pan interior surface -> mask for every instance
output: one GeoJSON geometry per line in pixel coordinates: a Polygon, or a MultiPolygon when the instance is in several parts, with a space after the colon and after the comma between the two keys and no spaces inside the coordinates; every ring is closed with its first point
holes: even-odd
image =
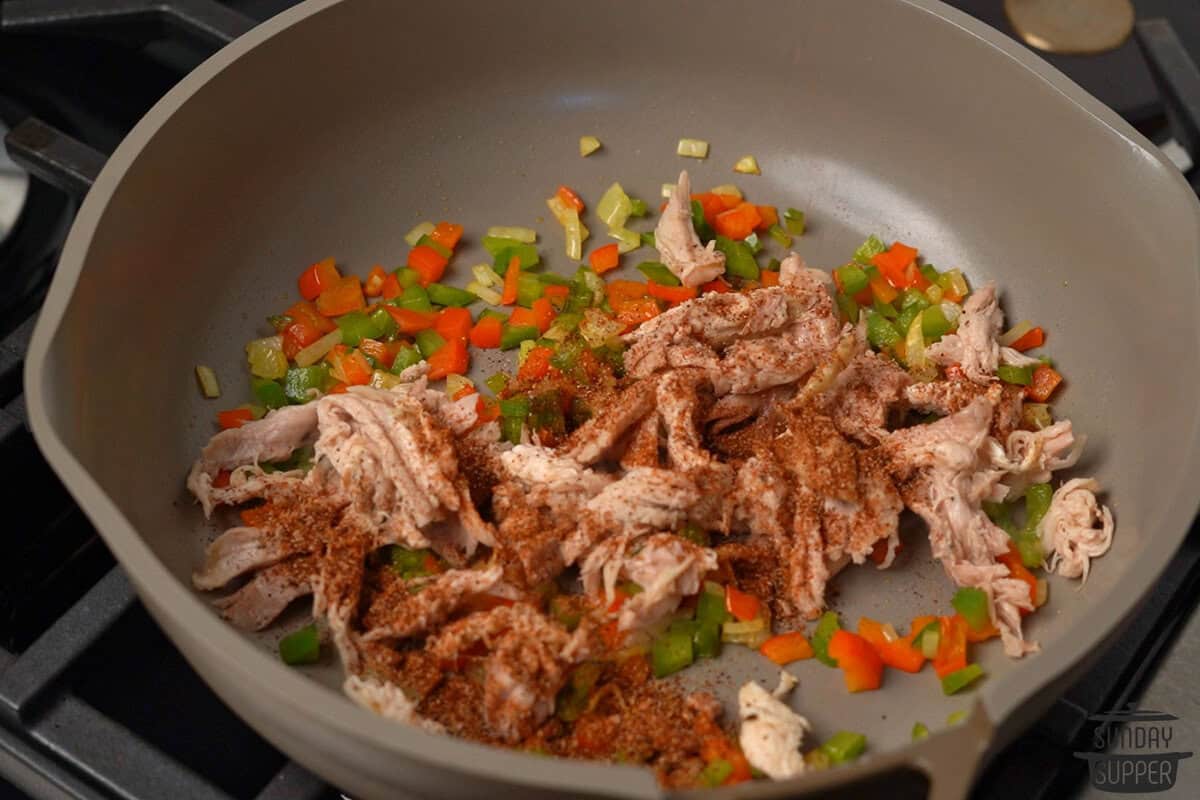
{"type": "MultiPolygon", "coordinates": [[[[158,109],[113,161],[119,177],[106,204],[92,198],[66,258],[61,283],[79,276],[56,328],[33,368],[45,406],[34,414],[97,484],[177,582],[133,574],[167,628],[194,626],[209,610],[179,595],[214,531],[182,488],[186,471],[213,429],[214,412],[249,399],[243,344],[269,332],[265,317],[293,303],[298,272],[326,255],[360,276],[377,263],[393,269],[406,258],[405,232],[420,220],[461,222],[468,232],[446,281],[464,285],[471,265],[488,259],[478,240],[489,225],[535,226],[549,269],[570,274],[560,231],[543,202],[563,183],[593,202],[613,180],[656,206],[660,188],[686,167],[699,190],[734,181],[753,201],[806,210],[811,230],[794,245],[812,267],[837,267],[869,233],[914,244],[938,268],[961,267],[975,285],[997,280],[1011,321],[1029,318],[1049,330],[1048,350],[1069,380],[1055,409],[1089,437],[1080,473],[1099,477],[1118,521],[1116,540],[1080,592],[1074,582],[1051,580],[1050,604],[1026,625],[1044,652],[1012,662],[995,646],[977,648],[989,676],[978,691],[993,718],[1001,718],[1094,646],[1143,592],[1178,541],[1195,506],[1197,410],[1190,390],[1200,379],[1196,203],[1167,165],[1052,82],[958,25],[916,4],[827,0],[763,5],[750,23],[727,2],[609,3],[598,6],[537,2],[404,4],[351,0],[329,6],[266,39],[198,87],[172,114],[158,109]],[[225,392],[216,402],[200,398],[191,370],[199,363],[215,368],[225,392]],[[681,136],[712,142],[705,162],[674,155],[681,136]],[[762,165],[762,176],[734,175],[730,167],[748,153],[762,165]],[[605,147],[585,160],[576,148],[585,133],[600,137],[605,147]]],[[[840,729],[865,731],[876,753],[901,747],[918,719],[935,729],[971,699],[944,698],[928,671],[916,676],[890,672],[882,692],[846,695],[839,672],[809,661],[793,668],[801,682],[794,702],[823,736],[840,729]]],[[[915,531],[894,570],[852,567],[834,582],[831,603],[851,624],[863,614],[905,625],[913,615],[947,609],[951,587],[915,531]]],[[[732,689],[749,677],[775,683],[767,661],[733,652],[699,676],[732,689]]],[[[275,629],[237,652],[248,668],[273,676],[275,629]]],[[[130,536],[102,518],[97,523],[123,561],[130,536]]],[[[339,670],[327,663],[308,672],[334,686],[339,670]]],[[[604,243],[603,225],[588,215],[593,245],[604,243]]]]}

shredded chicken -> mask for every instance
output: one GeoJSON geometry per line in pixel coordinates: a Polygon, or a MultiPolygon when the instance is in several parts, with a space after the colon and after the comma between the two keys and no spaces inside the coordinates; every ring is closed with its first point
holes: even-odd
{"type": "Polygon", "coordinates": [[[364,641],[385,640],[397,640],[427,633],[450,618],[452,614],[459,610],[475,595],[484,593],[494,588],[503,576],[503,571],[498,565],[482,570],[450,570],[419,586],[417,592],[401,581],[396,581],[373,600],[364,618],[364,627],[368,630],[363,637],[364,641]]]}
{"type": "Polygon", "coordinates": [[[997,339],[1003,324],[1003,314],[999,308],[995,285],[988,283],[972,292],[964,304],[957,331],[946,335],[927,349],[927,356],[936,363],[944,365],[960,364],[965,375],[975,383],[985,384],[994,380],[1000,356],[1000,350],[997,339]]]}
{"type": "Polygon", "coordinates": [[[655,244],[663,264],[676,275],[684,286],[695,287],[711,281],[723,274],[725,267],[725,255],[715,249],[715,240],[706,247],[702,245],[693,226],[690,181],[687,171],[682,171],[655,230],[655,244]]]}
{"type": "Polygon", "coordinates": [[[273,623],[292,601],[312,593],[312,580],[319,568],[317,560],[314,556],[298,556],[267,567],[257,572],[253,578],[235,592],[214,602],[214,606],[219,609],[223,617],[239,628],[246,630],[260,630],[273,623]]]}
{"type": "Polygon", "coordinates": [[[785,780],[803,773],[806,765],[800,750],[805,736],[811,729],[810,723],[781,700],[796,682],[786,673],[781,673],[780,687],[773,695],[753,681],[743,684],[738,694],[739,714],[742,720],[739,735],[739,743],[750,764],[775,780],[785,780]]]}
{"type": "Polygon", "coordinates": [[[382,681],[376,678],[349,675],[343,685],[344,692],[359,705],[391,720],[420,727],[430,732],[443,733],[445,728],[438,723],[421,717],[416,712],[416,704],[407,697],[402,689],[394,683],[382,681]]]}
{"type": "Polygon", "coordinates": [[[1090,568],[1090,560],[1101,556],[1111,547],[1114,525],[1112,514],[1108,508],[1099,504],[1095,495],[1101,488],[1094,479],[1071,479],[1055,491],[1051,503],[1039,527],[1044,552],[1050,554],[1049,569],[1069,578],[1081,578],[1086,581],[1090,568]]]}

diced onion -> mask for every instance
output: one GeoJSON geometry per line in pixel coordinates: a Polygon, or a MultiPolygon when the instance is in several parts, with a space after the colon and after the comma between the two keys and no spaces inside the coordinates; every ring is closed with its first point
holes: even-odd
{"type": "Polygon", "coordinates": [[[525,361],[530,353],[537,345],[535,340],[523,340],[519,345],[518,357],[517,361],[518,365],[522,365],[525,361]]]}
{"type": "Polygon", "coordinates": [[[687,138],[681,138],[678,143],[677,148],[677,154],[681,156],[702,159],[707,158],[709,147],[709,143],[702,140],[687,138]]]}
{"type": "Polygon", "coordinates": [[[491,288],[483,286],[475,280],[465,286],[465,290],[475,295],[485,302],[491,305],[501,305],[502,295],[498,292],[491,288]]]}
{"type": "Polygon", "coordinates": [[[448,396],[452,397],[465,388],[474,388],[474,383],[468,378],[462,375],[456,374],[451,374],[446,377],[446,384],[445,389],[448,396]]]}
{"type": "Polygon", "coordinates": [[[596,214],[610,229],[617,228],[623,228],[632,211],[632,201],[618,182],[614,182],[605,192],[596,206],[596,214]]]}
{"type": "Polygon", "coordinates": [[[735,172],[744,174],[761,175],[761,170],[757,161],[753,155],[746,155],[737,161],[733,168],[735,172]]]}
{"type": "Polygon", "coordinates": [[[623,325],[596,309],[587,309],[579,326],[579,332],[589,346],[594,348],[602,346],[621,333],[623,325]]]}
{"type": "Polygon", "coordinates": [[[587,228],[579,219],[578,213],[574,208],[569,206],[558,197],[554,196],[547,199],[546,203],[551,212],[563,227],[566,239],[566,255],[573,260],[580,260],[582,256],[582,242],[588,238],[590,234],[587,228]]]}
{"type": "Polygon", "coordinates": [[[1006,347],[1011,345],[1035,327],[1029,320],[1022,320],[1015,325],[1008,331],[1001,335],[998,340],[1000,345],[1006,347]]]}
{"type": "Polygon", "coordinates": [[[532,229],[523,227],[509,226],[492,226],[487,231],[486,236],[511,239],[525,243],[534,243],[537,239],[537,233],[532,229]]]}
{"type": "Polygon", "coordinates": [[[482,286],[487,287],[499,286],[504,281],[496,273],[491,265],[482,263],[472,267],[471,271],[475,281],[482,286]]]}
{"type": "Polygon", "coordinates": [[[931,284],[925,291],[927,299],[933,304],[940,304],[943,299],[944,293],[941,287],[936,284],[931,284]]]}
{"type": "Polygon", "coordinates": [[[586,157],[598,150],[602,146],[600,140],[594,136],[588,135],[580,136],[579,145],[579,152],[582,157],[586,157]]]}
{"type": "Polygon", "coordinates": [[[220,397],[221,392],[216,374],[210,367],[199,365],[195,367],[195,373],[202,393],[205,398],[214,399],[220,397]]]}
{"type": "Polygon", "coordinates": [[[670,198],[674,193],[676,185],[672,183],[663,183],[661,187],[660,193],[663,198],[670,198]]]}
{"type": "Polygon", "coordinates": [[[406,234],[404,238],[407,244],[411,247],[415,247],[422,236],[429,235],[434,231],[435,227],[432,223],[426,221],[420,223],[415,226],[406,234]]]}
{"type": "Polygon", "coordinates": [[[743,199],[743,195],[739,188],[732,184],[724,184],[712,188],[711,193],[716,194],[734,196],[740,199],[743,199]]]}
{"type": "Polygon", "coordinates": [[[637,232],[624,228],[610,228],[608,234],[612,238],[618,240],[618,250],[621,254],[630,252],[641,247],[641,235],[637,232]]]}
{"type": "Polygon", "coordinates": [[[941,309],[948,322],[955,326],[961,313],[961,306],[953,302],[945,301],[941,303],[941,309]]]}
{"type": "Polygon", "coordinates": [[[332,331],[298,352],[294,359],[297,366],[304,367],[311,366],[323,358],[336,346],[342,343],[342,335],[340,329],[332,331]]]}
{"type": "Polygon", "coordinates": [[[919,312],[914,318],[907,332],[905,342],[906,364],[909,368],[919,370],[925,367],[926,363],[923,329],[923,312],[919,312]]]}
{"type": "Polygon", "coordinates": [[[374,388],[389,390],[404,383],[400,376],[380,370],[374,370],[369,384],[374,388]]]}
{"type": "Polygon", "coordinates": [[[1023,403],[1021,413],[1021,424],[1023,428],[1035,431],[1041,430],[1053,424],[1053,418],[1051,414],[1049,405],[1044,403],[1023,403]]]}
{"type": "Polygon", "coordinates": [[[936,656],[940,639],[940,632],[935,631],[921,636],[921,647],[923,655],[928,659],[932,659],[936,656]]]}
{"type": "MultiPolygon", "coordinates": [[[[284,377],[288,367],[287,358],[283,351],[281,336],[277,335],[249,341],[245,348],[251,373],[255,376],[272,380],[284,377]]],[[[342,337],[339,330],[339,342],[342,337]]]]}

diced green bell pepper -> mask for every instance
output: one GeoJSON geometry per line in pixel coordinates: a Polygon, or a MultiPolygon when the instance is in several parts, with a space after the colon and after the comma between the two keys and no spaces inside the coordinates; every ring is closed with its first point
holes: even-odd
{"type": "Polygon", "coordinates": [[[553,285],[569,286],[573,283],[572,279],[553,273],[546,272],[537,274],[538,279],[544,284],[553,285]]]}
{"type": "Polygon", "coordinates": [[[918,315],[922,313],[922,309],[914,305],[910,305],[899,313],[894,323],[895,327],[902,332],[907,332],[918,315]]]}
{"type": "Polygon", "coordinates": [[[430,301],[435,304],[445,306],[466,307],[480,299],[472,293],[458,288],[436,283],[431,283],[426,287],[430,301]]]}
{"type": "Polygon", "coordinates": [[[530,411],[531,402],[528,396],[522,395],[518,395],[513,397],[500,400],[499,405],[500,415],[505,418],[515,418],[523,420],[527,417],[530,411]]]}
{"type": "Polygon", "coordinates": [[[490,255],[495,257],[504,251],[527,243],[512,238],[492,236],[484,236],[481,243],[490,255]]]}
{"type": "Polygon", "coordinates": [[[377,333],[374,338],[386,340],[394,337],[398,330],[398,325],[395,320],[387,311],[382,308],[378,308],[369,315],[369,317],[377,333]]]}
{"type": "Polygon", "coordinates": [[[788,232],[796,236],[801,236],[805,233],[806,223],[805,213],[795,208],[787,208],[783,215],[784,224],[788,232]]]}
{"type": "Polygon", "coordinates": [[[538,338],[539,332],[537,326],[512,326],[505,324],[503,327],[501,337],[501,350],[510,350],[518,347],[521,342],[538,338]]]}
{"type": "Polygon", "coordinates": [[[1025,527],[1027,531],[1035,531],[1049,509],[1053,495],[1053,487],[1048,483],[1030,485],[1025,494],[1026,514],[1025,527]]]}
{"type": "Polygon", "coordinates": [[[871,345],[878,349],[890,347],[903,338],[902,334],[898,331],[892,323],[874,310],[867,310],[867,337],[871,345]]]}
{"type": "Polygon", "coordinates": [[[655,677],[660,678],[670,675],[690,665],[694,660],[692,631],[669,628],[654,639],[651,649],[652,670],[655,677]]]}
{"type": "Polygon", "coordinates": [[[898,299],[899,306],[902,311],[914,306],[921,310],[927,309],[930,305],[929,301],[922,291],[912,288],[908,288],[902,293],[898,299]]]}
{"type": "Polygon", "coordinates": [[[438,351],[446,343],[444,338],[434,330],[430,329],[419,331],[414,335],[414,341],[422,356],[427,359],[434,353],[438,351]]]}
{"type": "Polygon", "coordinates": [[[639,198],[631,197],[630,196],[631,208],[629,215],[630,217],[639,218],[646,216],[648,213],[648,207],[645,201],[639,198]]]}
{"type": "Polygon", "coordinates": [[[682,526],[678,532],[678,535],[702,547],[709,547],[709,537],[706,531],[700,526],[692,522],[688,522],[682,526]]]}
{"type": "Polygon", "coordinates": [[[942,688],[944,695],[953,695],[985,675],[981,665],[973,663],[948,674],[941,679],[942,688]]]}
{"type": "Polygon", "coordinates": [[[452,251],[435,240],[427,234],[420,236],[416,246],[424,246],[428,247],[436,252],[444,258],[449,259],[452,255],[452,251]]]}
{"type": "Polygon", "coordinates": [[[558,391],[550,391],[540,393],[532,398],[530,405],[530,415],[529,420],[533,429],[540,432],[545,431],[562,435],[566,433],[561,397],[558,391]]]}
{"type": "Polygon", "coordinates": [[[551,365],[560,371],[567,372],[575,367],[584,349],[584,344],[576,339],[572,339],[558,345],[550,360],[551,365]]]}
{"type": "Polygon", "coordinates": [[[974,631],[983,631],[990,623],[990,617],[988,611],[988,601],[986,593],[981,589],[973,587],[965,587],[958,590],[953,597],[951,602],[953,607],[966,621],[969,627],[974,631]]]}
{"type": "Polygon", "coordinates": [[[758,280],[760,276],[760,270],[751,248],[743,242],[736,241],[723,236],[716,236],[716,249],[725,254],[726,258],[726,274],[750,280],[758,280]]]}
{"type": "Polygon", "coordinates": [[[399,284],[406,290],[410,287],[419,285],[421,278],[421,274],[414,269],[407,267],[403,267],[393,271],[399,284]]]}
{"type": "Polygon", "coordinates": [[[315,625],[310,624],[281,639],[279,643],[280,658],[287,664],[292,666],[316,663],[320,656],[320,646],[319,635],[315,625]]]}
{"type": "Polygon", "coordinates": [[[877,298],[875,298],[872,306],[875,312],[887,319],[893,321],[898,320],[899,313],[893,305],[889,303],[883,303],[877,298]]]}
{"type": "Polygon", "coordinates": [[[752,253],[757,254],[763,247],[756,233],[753,232],[747,236],[743,240],[746,245],[750,248],[752,253]]]}
{"type": "Polygon", "coordinates": [[[432,552],[427,549],[414,549],[396,545],[391,548],[391,566],[402,578],[407,579],[425,576],[431,574],[427,564],[432,552]]]}
{"type": "Polygon", "coordinates": [[[525,419],[516,417],[501,417],[500,421],[501,433],[501,439],[515,445],[521,443],[521,437],[525,419]]]}
{"type": "Polygon", "coordinates": [[[699,784],[708,788],[720,787],[732,774],[734,769],[732,763],[724,759],[715,759],[707,764],[701,771],[698,780],[699,784]]]}
{"type": "Polygon", "coordinates": [[[833,764],[845,763],[856,759],[864,752],[867,741],[865,735],[855,732],[841,731],[836,733],[818,748],[827,755],[833,764]]]}
{"type": "Polygon", "coordinates": [[[780,225],[776,223],[768,228],[768,234],[781,246],[785,248],[791,247],[793,242],[793,237],[783,229],[780,225]]]}
{"type": "Polygon", "coordinates": [[[1003,381],[1010,384],[1026,386],[1032,382],[1033,366],[1012,366],[1003,364],[997,367],[997,376],[1003,381]]]}
{"type": "Polygon", "coordinates": [[[781,267],[781,261],[777,258],[773,257],[769,259],[767,265],[763,269],[764,271],[773,272],[779,272],[781,267]]]}
{"type": "Polygon", "coordinates": [[[582,619],[582,610],[565,599],[565,595],[557,595],[548,602],[548,613],[569,631],[575,631],[582,619]]]}
{"type": "Polygon", "coordinates": [[[911,739],[915,742],[928,738],[930,734],[928,727],[923,723],[918,721],[914,723],[911,733],[911,739]]]}
{"type": "Polygon", "coordinates": [[[283,386],[278,381],[251,377],[251,384],[252,392],[259,403],[269,409],[281,408],[289,403],[283,386]]]}
{"type": "Polygon", "coordinates": [[[565,722],[572,722],[579,718],[586,709],[591,694],[603,671],[603,665],[599,662],[589,661],[581,664],[572,671],[565,685],[556,698],[556,715],[565,722]]]}
{"type": "Polygon", "coordinates": [[[393,302],[398,307],[421,312],[431,312],[433,308],[428,292],[425,288],[419,285],[414,285],[405,289],[402,295],[393,302]]]}
{"type": "Polygon", "coordinates": [[[518,278],[517,303],[521,306],[528,308],[538,299],[544,295],[545,285],[535,273],[521,273],[518,278]]]}
{"type": "Polygon", "coordinates": [[[838,614],[833,611],[827,611],[820,618],[810,641],[816,658],[827,666],[836,667],[838,661],[829,655],[828,648],[830,641],[835,633],[841,628],[838,614]]]}
{"type": "Polygon", "coordinates": [[[517,243],[500,251],[494,256],[493,267],[502,276],[507,270],[508,264],[514,256],[518,258],[521,270],[526,270],[538,265],[540,261],[540,256],[534,244],[517,243]]]}
{"type": "Polygon", "coordinates": [[[329,369],[324,363],[305,367],[293,367],[289,369],[284,379],[284,391],[288,401],[294,404],[302,404],[314,399],[314,389],[318,392],[322,390],[329,380],[329,369]]]}
{"type": "Polygon", "coordinates": [[[731,617],[726,607],[725,592],[721,585],[711,581],[706,581],[699,594],[696,610],[696,620],[703,625],[721,625],[728,621],[731,617]]]}
{"type": "Polygon", "coordinates": [[[869,281],[864,269],[852,263],[837,268],[835,272],[844,293],[852,296],[862,291],[868,287],[869,281]]]}
{"type": "Polygon", "coordinates": [[[362,311],[353,311],[338,317],[334,320],[342,334],[342,343],[355,348],[364,339],[373,339],[382,335],[382,331],[378,328],[372,318],[362,311]]]}
{"type": "Polygon", "coordinates": [[[652,232],[645,232],[640,235],[642,246],[645,247],[656,248],[656,243],[655,234],[652,232]]]}
{"type": "Polygon", "coordinates": [[[488,377],[484,382],[488,389],[494,394],[499,394],[506,387],[510,380],[510,376],[505,373],[501,372],[488,377]]]}
{"type": "Polygon", "coordinates": [[[638,265],[637,268],[648,280],[660,285],[669,286],[680,286],[681,282],[664,264],[654,261],[646,261],[638,265]]]}
{"type": "Polygon", "coordinates": [[[853,324],[857,324],[859,319],[860,307],[853,298],[839,292],[835,298],[836,303],[843,316],[853,324]]]}
{"type": "Polygon", "coordinates": [[[721,651],[720,625],[710,624],[702,624],[697,621],[693,636],[693,650],[696,658],[715,658],[719,656],[721,651]]]}
{"type": "Polygon", "coordinates": [[[393,362],[392,368],[392,372],[398,375],[411,366],[418,363],[422,360],[421,354],[415,347],[405,344],[399,350],[393,362]]]}
{"type": "Polygon", "coordinates": [[[692,200],[690,205],[694,230],[702,241],[707,242],[713,238],[714,234],[704,217],[703,207],[699,200],[692,200]]]}
{"type": "Polygon", "coordinates": [[[871,260],[874,256],[884,252],[887,248],[879,238],[872,234],[855,252],[853,256],[853,260],[864,266],[871,264],[871,260]]]}
{"type": "Polygon", "coordinates": [[[926,339],[936,341],[949,332],[953,326],[945,315],[940,305],[931,305],[925,312],[922,318],[922,331],[926,339]]]}
{"type": "Polygon", "coordinates": [[[932,284],[936,284],[940,275],[937,269],[931,264],[924,264],[919,267],[919,270],[924,277],[932,284]]]}

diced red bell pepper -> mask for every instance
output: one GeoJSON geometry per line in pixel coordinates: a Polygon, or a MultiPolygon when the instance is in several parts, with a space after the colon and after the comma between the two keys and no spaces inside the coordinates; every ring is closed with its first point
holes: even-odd
{"type": "Polygon", "coordinates": [[[1034,370],[1031,383],[1024,390],[1025,396],[1037,402],[1046,402],[1063,380],[1062,375],[1048,365],[1042,364],[1034,370]]]}
{"type": "Polygon", "coordinates": [[[218,412],[217,417],[218,426],[223,430],[241,427],[244,424],[253,420],[253,414],[251,410],[247,408],[236,408],[218,412]]]}
{"type": "Polygon", "coordinates": [[[339,394],[346,393],[349,387],[345,382],[339,381],[333,385],[328,389],[327,394],[339,394]]]}
{"type": "Polygon", "coordinates": [[[539,332],[543,334],[548,330],[557,315],[549,299],[545,297],[535,299],[531,306],[531,310],[534,316],[535,324],[538,328],[539,332]]]}
{"type": "Polygon", "coordinates": [[[618,267],[620,258],[619,249],[617,243],[612,243],[593,250],[589,257],[589,262],[593,270],[598,274],[602,274],[618,267]]]}
{"type": "Polygon", "coordinates": [[[453,251],[461,238],[464,226],[457,224],[442,221],[438,223],[430,234],[430,238],[437,243],[448,250],[453,251]]]}
{"type": "Polygon", "coordinates": [[[1034,327],[1021,336],[1010,345],[1012,348],[1020,352],[1024,352],[1039,347],[1043,346],[1045,338],[1044,331],[1041,327],[1034,327]]]}
{"type": "Polygon", "coordinates": [[[799,632],[790,632],[771,637],[759,647],[761,653],[776,664],[783,665],[796,661],[813,657],[814,652],[810,642],[799,632]]]}
{"type": "Polygon", "coordinates": [[[441,379],[451,374],[465,374],[469,367],[469,357],[465,339],[450,339],[427,359],[429,364],[428,380],[435,380],[441,379]]]}
{"type": "Polygon", "coordinates": [[[722,203],[725,210],[727,210],[735,208],[744,202],[742,198],[735,194],[719,193],[714,192],[713,195],[722,203]]]}
{"type": "Polygon", "coordinates": [[[761,282],[764,287],[777,286],[780,284],[780,273],[776,271],[767,270],[763,269],[760,273],[761,282]]]}
{"type": "Polygon", "coordinates": [[[859,620],[857,633],[874,647],[885,665],[911,673],[919,672],[925,661],[923,653],[912,646],[911,642],[900,637],[890,638],[882,624],[865,616],[859,620]]]}
{"type": "Polygon", "coordinates": [[[336,379],[349,385],[364,385],[370,382],[372,374],[371,367],[365,356],[357,350],[352,350],[344,345],[337,345],[325,358],[331,365],[331,373],[336,379]]]}
{"type": "Polygon", "coordinates": [[[741,202],[735,207],[722,212],[716,216],[713,225],[714,230],[719,234],[735,240],[743,240],[752,233],[761,224],[762,219],[756,206],[747,202],[741,202]]]}
{"type": "Polygon", "coordinates": [[[764,231],[768,229],[772,226],[778,224],[778,212],[776,207],[760,205],[756,207],[762,220],[756,230],[764,231]]]}
{"type": "Polygon", "coordinates": [[[401,296],[403,292],[403,288],[398,279],[394,273],[388,273],[385,278],[381,290],[381,297],[385,300],[390,300],[401,296]]]}
{"type": "Polygon", "coordinates": [[[860,305],[871,305],[871,298],[879,300],[883,304],[889,304],[894,301],[898,294],[897,290],[881,275],[870,278],[869,289],[863,291],[870,291],[870,296],[865,303],[860,303],[860,305]]]}
{"type": "Polygon", "coordinates": [[[469,309],[458,307],[447,307],[438,312],[434,328],[442,337],[448,340],[453,339],[460,339],[465,340],[469,335],[472,325],[471,315],[469,309]]]}
{"type": "Polygon", "coordinates": [[[365,308],[366,304],[364,298],[360,279],[356,276],[344,276],[331,286],[323,290],[316,300],[316,308],[323,315],[327,317],[334,317],[365,308]]]}
{"type": "Polygon", "coordinates": [[[506,269],[501,300],[501,304],[506,305],[512,305],[517,302],[519,278],[521,270],[519,257],[515,255],[511,257],[506,269]]]}
{"type": "Polygon", "coordinates": [[[538,318],[532,310],[521,307],[517,307],[511,313],[508,320],[508,324],[512,327],[522,327],[531,326],[536,327],[538,323],[538,318]]]}
{"type": "Polygon", "coordinates": [[[704,218],[706,222],[710,227],[714,225],[717,215],[724,212],[728,208],[720,196],[710,192],[693,194],[690,199],[701,203],[704,218]]]}
{"type": "Polygon", "coordinates": [[[940,618],[940,636],[937,650],[933,663],[936,674],[940,678],[965,667],[967,663],[967,641],[966,636],[968,628],[966,620],[956,613],[954,616],[940,618]]]}
{"type": "Polygon", "coordinates": [[[656,316],[662,312],[654,298],[642,297],[635,299],[621,299],[617,302],[610,302],[615,314],[615,319],[624,326],[623,332],[628,332],[644,322],[656,316]]]}
{"type": "Polygon", "coordinates": [[[419,245],[410,250],[407,261],[407,266],[415,270],[419,275],[419,282],[423,286],[439,281],[444,273],[448,259],[432,248],[426,245],[419,245]]]}
{"type": "Polygon", "coordinates": [[[678,286],[667,286],[650,281],[646,285],[646,292],[652,297],[664,300],[672,305],[676,305],[696,297],[697,291],[696,287],[678,286]]]}
{"type": "Polygon", "coordinates": [[[560,185],[556,191],[556,196],[567,206],[574,209],[577,213],[583,213],[585,209],[585,205],[577,193],[565,185],[560,185]]]}
{"type": "Polygon", "coordinates": [[[625,280],[611,280],[605,288],[609,302],[615,309],[617,304],[623,301],[645,298],[647,291],[647,283],[625,280]]]}
{"type": "Polygon", "coordinates": [[[548,285],[544,288],[543,295],[552,305],[557,310],[561,310],[569,297],[570,292],[570,288],[566,286],[556,285],[548,285]]]}
{"type": "Polygon", "coordinates": [[[858,635],[840,628],[834,634],[828,643],[828,654],[835,660],[842,671],[847,688],[851,693],[878,689],[882,682],[884,664],[880,656],[867,640],[858,635]]]}
{"type": "Polygon", "coordinates": [[[908,266],[915,261],[918,251],[900,242],[894,242],[889,249],[872,257],[871,263],[876,266],[892,286],[898,289],[908,288],[912,283],[911,274],[906,271],[908,266]]]}
{"type": "Polygon", "coordinates": [[[302,301],[295,304],[284,313],[292,320],[285,325],[281,333],[285,355],[291,360],[303,348],[313,343],[323,335],[336,328],[336,324],[320,314],[311,302],[302,301]]]}
{"type": "Polygon", "coordinates": [[[727,293],[732,291],[732,287],[721,278],[717,278],[707,283],[703,284],[699,287],[702,293],[716,292],[717,293],[727,293]]]}
{"type": "Polygon", "coordinates": [[[542,379],[550,372],[550,359],[555,352],[547,347],[534,347],[526,356],[517,373],[518,380],[529,382],[535,382],[542,379]]]}
{"type": "Polygon", "coordinates": [[[322,260],[312,265],[300,274],[298,281],[298,286],[301,296],[308,301],[314,301],[325,290],[337,283],[341,276],[335,265],[335,260],[331,257],[322,260]]]}
{"type": "Polygon", "coordinates": [[[372,339],[362,339],[359,344],[359,349],[366,355],[374,359],[384,367],[390,370],[401,345],[397,342],[382,342],[372,339]]]}
{"type": "Polygon", "coordinates": [[[750,621],[757,618],[761,612],[761,601],[753,595],[743,592],[731,583],[726,585],[726,610],[740,621],[750,621]]]}
{"type": "Polygon", "coordinates": [[[401,333],[413,333],[435,327],[437,320],[437,312],[425,312],[388,305],[383,305],[384,310],[396,321],[401,333]]]}
{"type": "Polygon", "coordinates": [[[481,425],[499,419],[500,413],[498,401],[493,397],[485,396],[481,394],[477,400],[476,407],[477,419],[476,424],[481,425]]]}
{"type": "Polygon", "coordinates": [[[363,288],[364,295],[368,297],[379,297],[382,293],[383,285],[388,275],[381,266],[375,265],[369,273],[367,279],[364,283],[363,288]]]}
{"type": "Polygon", "coordinates": [[[224,469],[219,470],[212,484],[214,488],[225,488],[229,486],[232,473],[230,470],[224,469]]]}
{"type": "Polygon", "coordinates": [[[500,347],[503,326],[503,322],[499,318],[488,316],[480,319],[471,330],[469,336],[471,344],[482,349],[494,349],[500,347]]]}

